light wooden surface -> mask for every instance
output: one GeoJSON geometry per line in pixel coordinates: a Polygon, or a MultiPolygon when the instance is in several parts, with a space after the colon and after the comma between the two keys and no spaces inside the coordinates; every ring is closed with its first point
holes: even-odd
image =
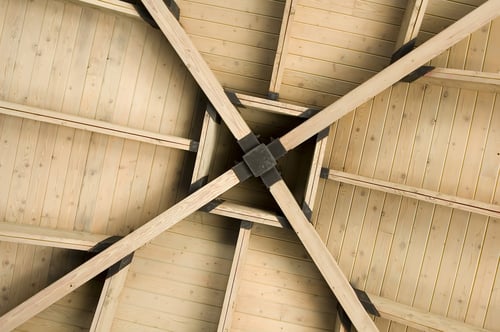
{"type": "Polygon", "coordinates": [[[278,81],[281,100],[304,104],[321,108],[330,104],[389,64],[389,59],[393,51],[403,13],[404,2],[393,2],[389,3],[370,1],[329,1],[303,0],[293,2],[293,14],[289,18],[285,41],[285,49],[280,56],[278,81]]]}
{"type": "Polygon", "coordinates": [[[305,217],[285,183],[281,180],[272,185],[270,188],[271,193],[278,203],[294,229],[296,233],[332,290],[338,300],[357,329],[364,331],[378,331],[373,322],[359,301],[347,279],[330,253],[326,248],[314,228],[305,217]]]}
{"type": "Polygon", "coordinates": [[[230,272],[238,230],[237,225],[221,218],[203,213],[198,213],[182,221],[157,237],[149,244],[137,251],[131,264],[129,274],[118,306],[111,331],[123,331],[123,329],[139,329],[189,331],[216,330],[219,319],[230,272]]]}
{"type": "Polygon", "coordinates": [[[243,267],[243,273],[239,291],[236,300],[236,306],[231,330],[240,331],[253,331],[257,329],[263,329],[317,332],[322,331],[332,331],[335,323],[335,313],[336,301],[327,284],[292,229],[284,230],[262,225],[255,224],[250,239],[246,263],[243,267]]]}
{"type": "Polygon", "coordinates": [[[336,121],[343,116],[396,82],[403,77],[439,54],[499,15],[500,11],[500,1],[489,1],[430,40],[393,64],[380,72],[365,83],[361,85],[330,106],[324,109],[318,114],[279,139],[287,150],[291,150],[305,140],[326,127],[326,125],[336,121]]]}
{"type": "Polygon", "coordinates": [[[171,13],[163,2],[151,0],[142,1],[167,38],[195,79],[205,93],[232,133],[237,140],[241,139],[251,132],[249,128],[239,114],[236,109],[229,101],[217,79],[211,71],[190,39],[179,23],[171,13]]]}
{"type": "Polygon", "coordinates": [[[229,171],[203,188],[197,191],[132,233],[77,268],[1,317],[0,324],[7,329],[15,328],[59,299],[84,283],[117,261],[146,243],[162,232],[181,220],[231,187],[240,182],[233,171],[229,171]]]}

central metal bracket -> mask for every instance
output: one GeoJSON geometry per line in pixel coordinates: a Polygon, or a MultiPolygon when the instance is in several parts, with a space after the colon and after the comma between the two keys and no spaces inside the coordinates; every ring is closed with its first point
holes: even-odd
{"type": "Polygon", "coordinates": [[[250,170],[255,177],[259,177],[274,168],[277,164],[276,160],[273,155],[270,151],[265,144],[261,143],[248,152],[243,156],[243,160],[250,170]]]}

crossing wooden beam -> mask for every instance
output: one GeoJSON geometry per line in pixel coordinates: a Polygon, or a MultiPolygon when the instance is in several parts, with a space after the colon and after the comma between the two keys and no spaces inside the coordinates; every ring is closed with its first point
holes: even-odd
{"type": "Polygon", "coordinates": [[[368,314],[360,303],[355,292],[340,267],[326,247],[311,223],[307,219],[298,205],[293,195],[289,190],[283,180],[275,182],[269,189],[271,193],[287,218],[304,246],[335,295],[338,301],[341,305],[358,331],[376,331],[378,330],[368,314]]]}
{"type": "Polygon", "coordinates": [[[237,110],[228,98],[219,82],[187,34],[174,16],[168,9],[163,1],[155,0],[141,0],[163,33],[177,53],[209,100],[224,121],[230,131],[238,141],[252,132],[237,110]]]}
{"type": "Polygon", "coordinates": [[[435,57],[493,19],[500,15],[500,0],[489,0],[435,36],[354,89],[320,112],[280,138],[281,143],[287,152],[289,151],[342,117],[361,105],[435,57]]]}
{"type": "Polygon", "coordinates": [[[241,182],[235,170],[231,169],[211,182],[182,200],[161,214],[106,249],[22,303],[0,317],[0,325],[4,330],[9,331],[17,327],[52,304],[114,264],[139,248],[172,226],[237,184],[241,182]]]}
{"type": "Polygon", "coordinates": [[[426,202],[480,214],[496,218],[500,218],[500,206],[478,201],[445,194],[421,188],[390,182],[370,178],[335,170],[323,169],[324,175],[328,179],[357,186],[412,198],[426,202]]]}
{"type": "Polygon", "coordinates": [[[103,121],[81,117],[76,115],[52,111],[40,108],[0,100],[0,114],[8,115],[67,127],[89,131],[98,133],[157,145],[189,151],[196,151],[198,147],[198,143],[193,140],[185,138],[162,134],[115,124],[103,121]]]}

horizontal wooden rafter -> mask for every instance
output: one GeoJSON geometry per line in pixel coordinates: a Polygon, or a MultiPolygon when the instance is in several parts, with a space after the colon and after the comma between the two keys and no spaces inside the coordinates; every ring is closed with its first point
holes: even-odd
{"type": "Polygon", "coordinates": [[[468,331],[485,332],[488,330],[475,326],[453,319],[452,319],[417,308],[399,303],[382,297],[369,294],[369,298],[380,313],[381,317],[386,318],[399,323],[425,331],[450,331],[463,332],[468,331]]]}
{"type": "Polygon", "coordinates": [[[431,203],[489,216],[495,218],[500,218],[500,206],[486,203],[478,201],[445,194],[425,189],[370,178],[335,170],[328,170],[328,179],[357,186],[389,193],[403,196],[431,203]]]}
{"type": "Polygon", "coordinates": [[[447,68],[436,68],[418,79],[417,82],[427,84],[431,84],[452,87],[476,90],[498,93],[500,92],[500,73],[481,72],[468,70],[447,68]]]}
{"type": "Polygon", "coordinates": [[[0,100],[0,114],[8,115],[67,127],[89,131],[152,144],[189,151],[196,151],[197,147],[197,142],[189,139],[132,128],[98,120],[86,118],[70,114],[52,111],[40,108],[23,105],[0,100]]]}
{"type": "Polygon", "coordinates": [[[57,229],[33,225],[29,225],[6,222],[0,222],[0,241],[13,242],[15,243],[55,247],[67,249],[87,251],[98,243],[109,237],[108,235],[57,229]]]}
{"type": "Polygon", "coordinates": [[[222,216],[230,217],[235,219],[244,220],[267,225],[276,227],[283,228],[282,224],[280,222],[280,218],[285,218],[270,211],[243,205],[233,202],[229,201],[225,201],[210,211],[210,213],[222,216]]]}
{"type": "Polygon", "coordinates": [[[254,108],[267,111],[273,113],[298,117],[304,116],[305,112],[309,111],[309,108],[273,100],[256,97],[240,93],[234,93],[240,103],[245,107],[254,108]]]}
{"type": "Polygon", "coordinates": [[[71,1],[97,8],[105,9],[131,17],[140,18],[140,16],[132,4],[119,0],[71,0],[71,1]]]}

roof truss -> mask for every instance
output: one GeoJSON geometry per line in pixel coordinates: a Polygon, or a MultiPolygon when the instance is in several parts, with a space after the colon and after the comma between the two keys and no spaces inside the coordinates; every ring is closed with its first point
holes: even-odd
{"type": "MultiPolygon", "coordinates": [[[[7,328],[14,328],[88,280],[138,248],[171,226],[244,179],[236,169],[231,169],[215,180],[189,196],[149,222],[9,312],[0,318],[0,324],[7,328]]],[[[500,11],[500,0],[490,0],[480,7],[427,42],[385,69],[319,113],[279,139],[280,144],[285,151],[290,151],[304,141],[376,95],[497,16],[500,11]]],[[[278,180],[270,185],[270,191],[287,217],[340,302],[358,330],[376,330],[375,326],[362,307],[347,280],[321,240],[302,212],[282,179],[278,180]]],[[[250,129],[226,96],[223,90],[183,30],[160,0],[145,0],[144,3],[168,39],[223,119],[237,140],[241,140],[251,134],[250,129]]]]}

